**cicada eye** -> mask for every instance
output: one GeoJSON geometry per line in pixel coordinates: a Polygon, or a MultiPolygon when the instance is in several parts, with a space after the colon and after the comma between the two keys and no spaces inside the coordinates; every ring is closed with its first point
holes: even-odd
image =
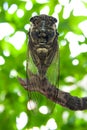
{"type": "Polygon", "coordinates": [[[47,31],[48,35],[50,38],[54,37],[55,33],[54,30],[52,30],[48,29],[47,31]]]}
{"type": "Polygon", "coordinates": [[[38,39],[39,31],[38,29],[34,28],[32,28],[31,33],[30,31],[31,36],[34,41],[38,39]]]}

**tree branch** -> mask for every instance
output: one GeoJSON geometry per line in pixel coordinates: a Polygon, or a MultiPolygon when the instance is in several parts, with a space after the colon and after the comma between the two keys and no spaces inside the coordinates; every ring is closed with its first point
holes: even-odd
{"type": "Polygon", "coordinates": [[[65,92],[62,91],[55,87],[54,85],[50,84],[48,80],[47,79],[41,80],[40,80],[39,76],[35,75],[32,75],[28,82],[28,86],[27,84],[27,80],[25,79],[26,80],[19,78],[18,79],[20,83],[23,87],[24,88],[28,91],[35,91],[39,92],[44,95],[49,99],[58,104],[59,104],[64,107],[68,108],[72,110],[83,110],[87,109],[87,97],[81,98],[79,98],[75,96],[71,96],[69,93],[65,92]]]}

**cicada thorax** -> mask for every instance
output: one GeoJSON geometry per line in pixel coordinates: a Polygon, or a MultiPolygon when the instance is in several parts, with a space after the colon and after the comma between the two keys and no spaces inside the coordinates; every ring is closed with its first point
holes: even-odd
{"type": "Polygon", "coordinates": [[[31,22],[31,26],[29,32],[29,47],[32,58],[34,63],[38,69],[39,75],[42,80],[45,76],[48,68],[52,62],[55,55],[58,49],[57,39],[58,33],[57,33],[55,24],[56,20],[55,18],[45,15],[43,15],[34,17],[30,20],[31,22]]]}

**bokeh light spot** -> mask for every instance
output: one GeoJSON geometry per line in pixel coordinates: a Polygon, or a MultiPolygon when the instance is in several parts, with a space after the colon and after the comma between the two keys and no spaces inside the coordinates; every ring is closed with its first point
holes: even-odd
{"type": "Polygon", "coordinates": [[[9,15],[10,14],[13,14],[17,9],[18,8],[16,4],[12,4],[8,10],[9,15]]]}
{"type": "Polygon", "coordinates": [[[1,56],[0,57],[0,65],[3,65],[5,62],[4,58],[1,56]]]}
{"type": "Polygon", "coordinates": [[[8,4],[9,3],[5,2],[4,1],[3,8],[5,11],[8,10],[8,4]]]}
{"type": "Polygon", "coordinates": [[[30,100],[29,102],[28,100],[27,106],[28,110],[34,110],[35,109],[37,105],[35,104],[37,103],[32,100],[30,100]]]}
{"type": "Polygon", "coordinates": [[[72,62],[73,65],[76,66],[79,64],[79,60],[78,59],[74,59],[72,62]]]}
{"type": "Polygon", "coordinates": [[[27,2],[25,5],[26,10],[31,10],[33,6],[32,2],[30,0],[28,1],[27,2]]]}
{"type": "Polygon", "coordinates": [[[48,14],[49,12],[49,6],[46,6],[43,8],[42,9],[40,12],[40,14],[48,14]]]}
{"type": "Polygon", "coordinates": [[[24,13],[25,12],[21,9],[18,9],[17,11],[17,15],[19,18],[23,17],[24,13]]]}
{"type": "Polygon", "coordinates": [[[45,114],[49,113],[49,110],[47,106],[41,106],[39,109],[40,113],[45,114]]]}
{"type": "Polygon", "coordinates": [[[21,112],[19,116],[20,117],[16,117],[16,125],[18,129],[18,130],[22,130],[26,125],[28,121],[28,117],[26,113],[25,112],[21,112]]]}

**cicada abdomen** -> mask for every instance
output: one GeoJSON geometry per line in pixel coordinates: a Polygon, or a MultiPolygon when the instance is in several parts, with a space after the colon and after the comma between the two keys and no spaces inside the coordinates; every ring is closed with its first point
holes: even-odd
{"type": "MultiPolygon", "coordinates": [[[[59,55],[58,40],[58,34],[56,28],[56,22],[57,22],[56,18],[55,18],[51,16],[45,15],[41,15],[39,16],[35,16],[30,19],[31,25],[30,23],[29,36],[28,50],[27,67],[27,75],[28,75],[27,79],[31,78],[32,75],[35,74],[39,76],[40,78],[40,82],[45,78],[47,78],[51,83],[55,84],[57,81],[59,73],[59,55]]],[[[52,109],[51,101],[46,99],[44,96],[36,92],[29,92],[31,93],[30,96],[31,99],[36,102],[36,108],[40,108],[43,105],[49,107],[49,109],[52,109]],[[37,98],[37,102],[36,100],[37,98]]]]}

